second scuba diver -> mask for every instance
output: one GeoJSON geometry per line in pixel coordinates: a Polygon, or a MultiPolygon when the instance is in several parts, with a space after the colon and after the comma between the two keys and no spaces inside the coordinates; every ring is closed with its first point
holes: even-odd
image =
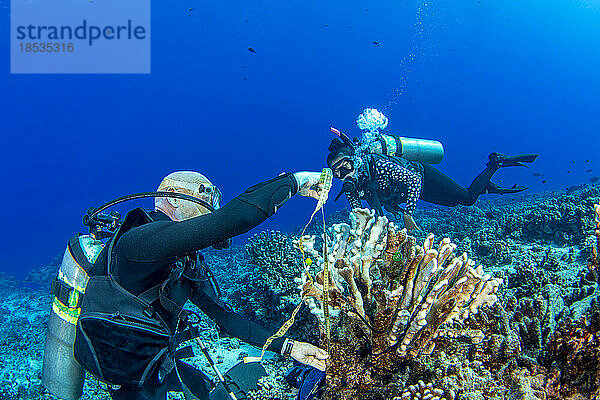
{"type": "MultiPolygon", "coordinates": [[[[173,173],[164,178],[158,189],[154,212],[149,212],[139,208],[133,209],[109,236],[106,246],[99,241],[103,236],[97,233],[76,236],[70,243],[57,278],[53,284],[54,304],[50,318],[44,362],[43,383],[50,391],[62,398],[75,399],[81,396],[84,372],[79,365],[102,381],[110,384],[109,391],[113,400],[164,400],[168,390],[194,394],[186,399],[207,399],[213,382],[203,373],[180,360],[191,356],[190,350],[178,345],[198,336],[198,328],[189,324],[193,316],[182,308],[188,299],[219,325],[223,333],[260,347],[274,333],[235,313],[219,299],[218,286],[199,252],[210,246],[227,247],[228,240],[255,227],[272,215],[295,194],[316,197],[321,173],[305,172],[287,173],[253,186],[220,208],[219,189],[200,173],[183,171],[173,173]],[[200,199],[200,204],[180,198],[163,197],[166,192],[200,199]],[[74,283],[81,277],[87,278],[79,285],[74,283]]],[[[321,370],[325,369],[326,352],[310,344],[281,337],[272,342],[269,349],[321,370]]],[[[256,384],[256,365],[253,372],[243,368],[236,374],[241,381],[255,379],[249,385],[256,384]]],[[[222,386],[234,392],[243,388],[239,381],[222,386]]],[[[210,399],[237,398],[225,393],[220,396],[210,395],[210,399]]]]}
{"type": "MultiPolygon", "coordinates": [[[[468,188],[463,187],[431,165],[440,162],[443,156],[443,148],[440,142],[379,134],[371,140],[366,151],[359,141],[354,141],[334,127],[331,131],[340,137],[331,141],[327,162],[335,177],[345,182],[336,199],[344,192],[352,208],[362,208],[361,200],[366,200],[370,207],[377,211],[378,215],[383,215],[383,208],[397,217],[401,214],[406,228],[410,230],[419,229],[412,216],[419,199],[442,206],[473,205],[481,194],[502,194],[523,192],[527,187],[514,185],[510,188],[503,188],[490,180],[501,167],[520,166],[535,161],[537,154],[531,154],[508,156],[498,153],[491,153],[486,167],[472,182],[468,188]],[[406,203],[405,209],[399,205],[406,203]]],[[[383,126],[387,126],[387,119],[376,110],[368,109],[358,118],[363,120],[374,114],[381,119],[385,119],[383,126]]]]}

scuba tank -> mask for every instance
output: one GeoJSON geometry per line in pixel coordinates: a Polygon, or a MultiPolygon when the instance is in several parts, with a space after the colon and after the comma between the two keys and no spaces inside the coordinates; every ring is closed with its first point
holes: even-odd
{"type": "Polygon", "coordinates": [[[410,161],[415,161],[427,164],[437,164],[442,161],[444,154],[444,149],[441,142],[433,140],[413,138],[402,137],[394,135],[389,135],[381,134],[379,138],[371,143],[370,148],[370,152],[391,156],[400,157],[410,161]]]}
{"type": "Polygon", "coordinates": [[[402,158],[409,161],[415,161],[428,164],[437,164],[442,161],[444,154],[444,149],[442,143],[434,140],[402,137],[394,135],[379,134],[375,139],[370,140],[362,144],[356,137],[353,141],[345,134],[334,127],[330,127],[330,131],[340,138],[346,145],[356,151],[358,149],[366,153],[373,153],[402,158]]]}
{"type": "Polygon", "coordinates": [[[52,283],[52,293],[54,297],[52,301],[52,309],[49,318],[43,364],[42,382],[46,389],[59,398],[70,400],[78,399],[82,395],[85,376],[85,371],[74,358],[73,345],[75,338],[77,321],[81,312],[80,303],[89,279],[88,274],[89,268],[95,261],[103,247],[103,243],[89,235],[78,235],[71,239],[65,251],[58,275],[52,283]]]}

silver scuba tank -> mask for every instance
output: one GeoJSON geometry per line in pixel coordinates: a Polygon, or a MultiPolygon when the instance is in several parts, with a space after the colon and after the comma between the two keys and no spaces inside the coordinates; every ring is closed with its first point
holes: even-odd
{"type": "Polygon", "coordinates": [[[377,153],[400,157],[410,161],[416,161],[428,164],[436,164],[442,161],[444,154],[444,149],[442,143],[438,141],[426,139],[411,138],[396,136],[382,134],[379,140],[375,141],[371,147],[371,151],[377,153]]]}
{"type": "Polygon", "coordinates": [[[85,371],[74,358],[73,347],[75,340],[77,321],[81,312],[80,303],[89,279],[85,270],[80,264],[87,262],[89,266],[94,263],[103,246],[102,242],[88,235],[81,235],[71,240],[65,251],[61,265],[58,272],[58,277],[53,282],[53,295],[52,308],[49,318],[43,364],[42,383],[53,395],[66,400],[75,400],[82,396],[85,377],[85,371]],[[77,260],[76,253],[80,258],[85,255],[85,260],[77,260]]]}

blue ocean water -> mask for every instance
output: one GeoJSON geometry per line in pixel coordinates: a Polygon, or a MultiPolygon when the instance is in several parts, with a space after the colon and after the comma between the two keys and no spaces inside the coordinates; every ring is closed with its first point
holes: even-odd
{"type": "MultiPolygon", "coordinates": [[[[81,218],[87,208],[128,193],[155,189],[163,176],[174,170],[191,169],[204,173],[222,189],[226,201],[252,184],[285,171],[318,170],[324,167],[330,125],[357,136],[356,117],[365,107],[377,107],[389,117],[388,133],[442,140],[447,154],[439,169],[466,185],[483,167],[491,151],[510,153],[536,152],[542,155],[530,170],[504,170],[497,176],[506,186],[515,183],[531,186],[531,191],[561,190],[599,175],[600,77],[600,2],[596,0],[510,2],[494,0],[471,0],[462,2],[412,1],[261,1],[205,2],[201,1],[152,2],[152,73],[148,75],[10,75],[9,40],[1,41],[0,108],[2,117],[1,180],[4,186],[0,200],[2,235],[0,254],[0,269],[20,276],[52,259],[74,232],[82,231],[81,218]]],[[[271,220],[257,228],[289,229],[304,223],[314,203],[306,198],[294,198],[271,220]]],[[[0,0],[0,35],[9,38],[9,2],[0,0]]],[[[328,212],[345,206],[344,201],[328,204],[328,212]]]]}

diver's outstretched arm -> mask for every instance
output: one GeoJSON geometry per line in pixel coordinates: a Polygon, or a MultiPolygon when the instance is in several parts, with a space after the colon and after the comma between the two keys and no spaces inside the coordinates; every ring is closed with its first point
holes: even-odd
{"type": "Polygon", "coordinates": [[[143,225],[130,230],[120,238],[117,245],[121,248],[123,254],[129,261],[138,262],[158,261],[170,258],[180,257],[213,245],[227,239],[246,232],[257,226],[271,216],[290,198],[299,191],[298,184],[293,174],[288,173],[253,186],[216,211],[180,222],[170,221],[159,221],[143,225]]]}

